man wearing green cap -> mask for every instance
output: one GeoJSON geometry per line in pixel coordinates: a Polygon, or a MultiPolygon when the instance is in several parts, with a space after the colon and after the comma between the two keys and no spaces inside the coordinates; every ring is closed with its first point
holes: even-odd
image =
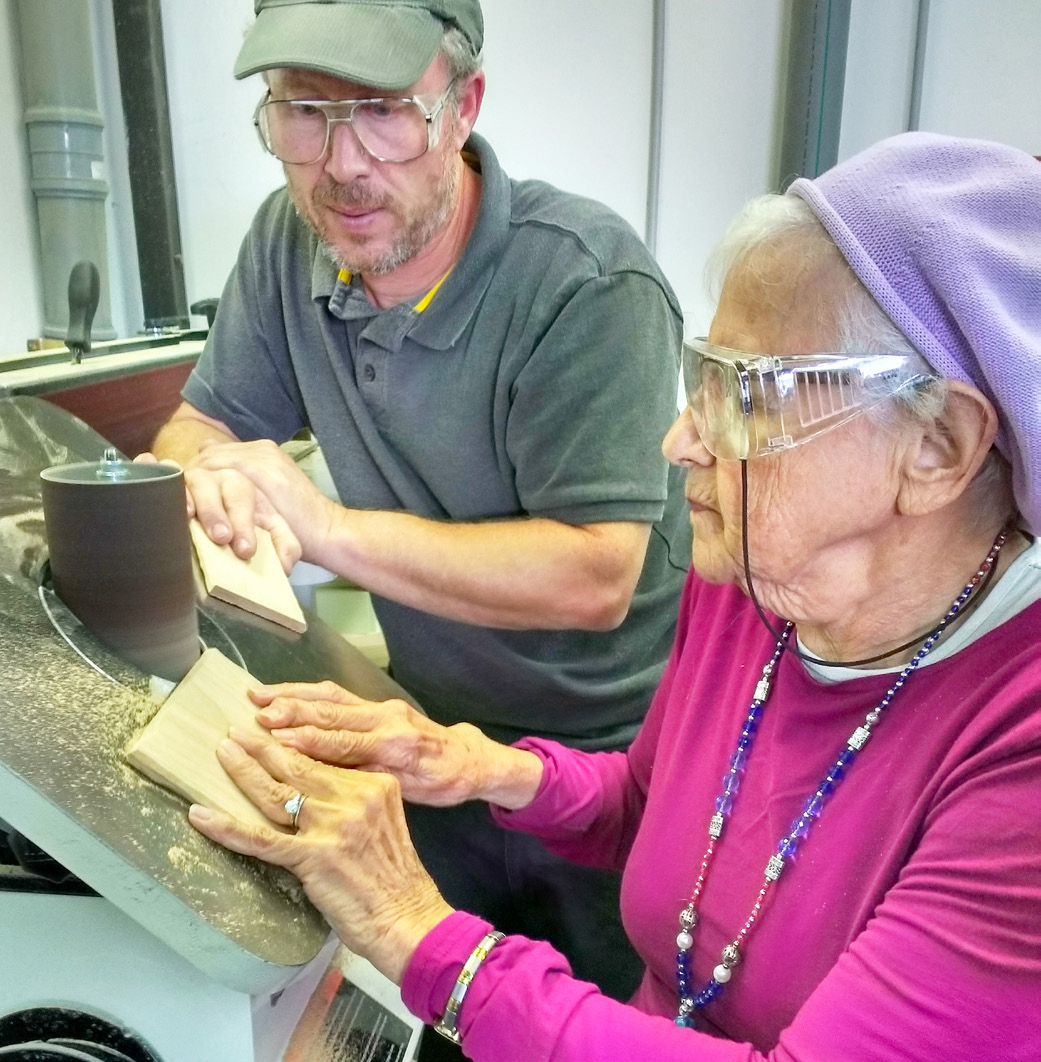
{"type": "MultiPolygon", "coordinates": [[[[270,529],[287,569],[301,555],[370,589],[389,648],[392,674],[441,723],[473,722],[501,741],[536,732],[587,749],[625,748],[639,727],[667,655],[690,544],[680,477],[667,471],[659,443],[675,414],[681,317],[674,295],[635,233],[607,208],[536,182],[512,182],[473,127],[483,98],[483,22],[478,0],[255,0],[257,16],[236,62],[236,77],[262,72],[267,86],[255,117],[262,144],[284,163],[287,185],[264,202],[243,244],[204,353],[183,391],[185,402],[158,436],[156,453],[183,463],[194,510],[212,538],[247,557],[255,547],[254,524],[270,529]],[[318,437],[343,505],[325,499],[276,445],[307,427],[318,437]]],[[[481,804],[455,809],[411,809],[410,825],[420,853],[449,901],[510,929],[548,938],[569,955],[577,973],[621,997],[635,987],[639,971],[618,925],[617,879],[555,860],[534,840],[498,831],[481,804]]]]}

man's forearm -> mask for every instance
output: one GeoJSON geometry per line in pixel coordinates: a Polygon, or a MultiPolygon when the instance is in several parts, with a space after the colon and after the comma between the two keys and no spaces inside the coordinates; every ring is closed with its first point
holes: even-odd
{"type": "Polygon", "coordinates": [[[153,444],[152,451],[159,460],[172,459],[184,466],[206,446],[215,443],[235,442],[236,438],[225,427],[200,416],[190,416],[178,411],[160,430],[153,444]]]}
{"type": "Polygon", "coordinates": [[[541,517],[466,524],[435,521],[405,513],[338,509],[321,555],[307,558],[349,577],[369,590],[412,607],[471,624],[514,629],[611,629],[624,619],[643,564],[650,526],[632,523],[609,523],[572,526],[541,517]]]}

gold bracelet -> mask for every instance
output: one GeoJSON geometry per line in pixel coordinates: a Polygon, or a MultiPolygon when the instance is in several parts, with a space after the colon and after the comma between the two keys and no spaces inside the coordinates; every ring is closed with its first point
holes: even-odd
{"type": "Polygon", "coordinates": [[[434,1030],[457,1045],[461,1044],[461,1038],[457,1028],[457,1021],[460,1008],[472,979],[492,948],[504,938],[504,933],[494,931],[487,934],[475,948],[466,961],[452,990],[444,1013],[439,1022],[433,1026],[434,1030]]]}

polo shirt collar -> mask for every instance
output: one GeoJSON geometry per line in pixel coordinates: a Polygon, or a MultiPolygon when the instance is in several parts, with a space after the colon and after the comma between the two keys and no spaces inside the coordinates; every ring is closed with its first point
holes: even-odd
{"type": "Polygon", "coordinates": [[[411,340],[431,349],[448,350],[457,343],[479,307],[490,284],[508,241],[512,204],[512,191],[509,179],[501,168],[493,151],[486,141],[476,134],[472,134],[463,149],[477,156],[482,183],[480,207],[474,228],[460,258],[426,310],[415,317],[415,322],[409,334],[411,340]]]}
{"type": "Polygon", "coordinates": [[[339,279],[340,269],[325,255],[316,240],[312,271],[312,299],[329,299],[329,311],[343,321],[380,317],[366,328],[379,331],[384,346],[397,350],[406,335],[413,341],[431,349],[448,350],[458,341],[484,296],[508,239],[512,202],[511,185],[490,146],[478,134],[471,134],[463,150],[476,156],[481,177],[481,200],[475,225],[461,256],[424,311],[419,313],[407,302],[381,312],[370,303],[361,288],[339,279]]]}

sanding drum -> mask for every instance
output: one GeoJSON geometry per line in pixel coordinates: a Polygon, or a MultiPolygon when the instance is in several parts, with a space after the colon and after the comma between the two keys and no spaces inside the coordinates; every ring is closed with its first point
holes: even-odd
{"type": "Polygon", "coordinates": [[[111,449],[100,462],[54,466],[41,472],[43,506],[54,591],[86,627],[130,662],[148,673],[178,682],[200,656],[195,593],[183,474],[174,466],[125,462],[111,449]]]}

